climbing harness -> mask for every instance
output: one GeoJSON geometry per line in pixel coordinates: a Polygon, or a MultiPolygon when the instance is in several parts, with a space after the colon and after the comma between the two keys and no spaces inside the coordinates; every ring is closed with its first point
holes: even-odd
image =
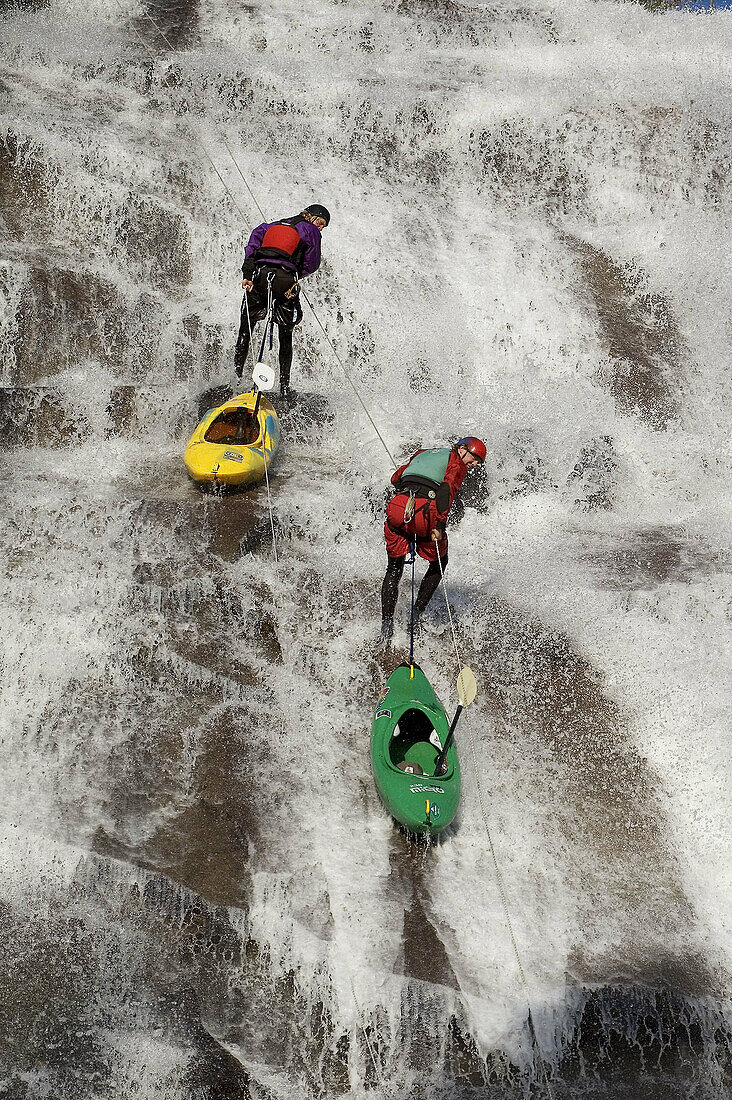
{"type": "MultiPolygon", "coordinates": [[[[273,294],[272,285],[274,278],[274,273],[270,271],[267,275],[267,312],[265,318],[264,330],[257,361],[260,364],[263,360],[263,355],[269,332],[269,350],[271,351],[273,347],[273,331],[274,327],[273,302],[273,294]]],[[[250,344],[251,342],[251,328],[250,330],[250,344]]]]}

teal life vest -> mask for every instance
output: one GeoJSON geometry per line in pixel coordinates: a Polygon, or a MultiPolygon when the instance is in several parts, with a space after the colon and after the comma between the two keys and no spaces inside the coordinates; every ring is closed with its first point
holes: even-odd
{"type": "Polygon", "coordinates": [[[412,459],[404,470],[397,487],[400,492],[407,491],[419,498],[435,499],[439,512],[444,511],[449,500],[449,487],[444,480],[451,451],[450,448],[435,448],[423,451],[412,459]]]}
{"type": "Polygon", "coordinates": [[[419,479],[423,484],[430,483],[431,488],[438,489],[444,480],[451,451],[447,448],[434,448],[420,452],[409,462],[400,479],[400,485],[408,479],[419,479]]]}

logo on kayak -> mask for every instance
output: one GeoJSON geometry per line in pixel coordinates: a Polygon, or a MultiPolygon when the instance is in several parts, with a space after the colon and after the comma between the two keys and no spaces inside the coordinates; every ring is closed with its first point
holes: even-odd
{"type": "Polygon", "coordinates": [[[239,462],[243,462],[243,456],[239,453],[226,450],[223,455],[223,458],[239,462]]]}
{"type": "Polygon", "coordinates": [[[409,786],[412,793],[426,793],[430,792],[443,794],[445,789],[435,786],[430,786],[422,784],[413,784],[409,786]]]}
{"type": "Polygon", "coordinates": [[[389,692],[390,688],[388,685],[384,690],[381,696],[378,701],[377,706],[380,707],[389,692]]]}
{"type": "Polygon", "coordinates": [[[383,717],[391,718],[391,714],[392,714],[391,710],[385,709],[381,710],[377,710],[376,715],[375,714],[376,719],[383,717]]]}

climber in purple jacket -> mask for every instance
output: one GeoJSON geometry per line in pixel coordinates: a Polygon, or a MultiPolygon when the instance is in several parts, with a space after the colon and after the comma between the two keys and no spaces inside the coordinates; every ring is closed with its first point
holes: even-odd
{"type": "Polygon", "coordinates": [[[292,356],[292,331],[302,318],[302,310],[299,301],[298,279],[314,273],[321,264],[321,232],[329,224],[330,214],[324,206],[312,204],[297,216],[259,225],[252,232],[246,247],[242,271],[245,297],[242,303],[241,320],[235,353],[236,377],[241,378],[255,323],[267,317],[270,292],[272,297],[273,318],[278,327],[279,344],[280,396],[288,397],[292,356]]]}

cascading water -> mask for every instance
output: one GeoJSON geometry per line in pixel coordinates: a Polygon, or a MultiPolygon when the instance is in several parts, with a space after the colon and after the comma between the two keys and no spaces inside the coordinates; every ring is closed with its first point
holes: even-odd
{"type": "MultiPolygon", "coordinates": [[[[728,701],[724,654],[729,528],[723,511],[731,334],[723,292],[730,258],[730,67],[732,27],[724,12],[698,16],[605,2],[471,5],[453,0],[282,0],[275,6],[222,0],[25,0],[0,15],[0,333],[3,553],[0,737],[2,761],[0,1092],[9,1098],[451,1097],[718,1097],[732,1094],[728,701]],[[431,848],[408,842],[380,808],[368,768],[369,716],[390,665],[376,656],[388,458],[310,313],[296,336],[293,382],[302,399],[283,418],[283,450],[271,484],[279,562],[274,563],[265,491],[206,497],[186,480],[181,453],[208,392],[231,381],[243,243],[260,217],[239,171],[268,216],[292,214],[312,200],[332,208],[323,266],[305,288],[393,454],[475,432],[489,442],[485,476],[467,483],[452,531],[448,580],[463,659],[475,669],[482,693],[458,735],[465,785],[458,824],[431,848]],[[481,812],[479,782],[500,879],[481,812]]],[[[450,709],[457,668],[439,592],[417,656],[450,709]]],[[[405,593],[396,642],[406,642],[405,593]]]]}

